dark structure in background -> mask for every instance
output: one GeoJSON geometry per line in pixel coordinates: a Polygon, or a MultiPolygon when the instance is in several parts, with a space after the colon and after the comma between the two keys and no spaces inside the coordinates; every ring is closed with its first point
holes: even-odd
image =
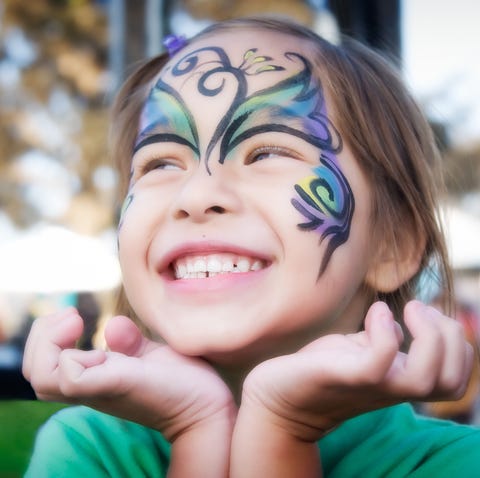
{"type": "Polygon", "coordinates": [[[341,32],[359,40],[369,45],[374,48],[382,51],[390,57],[399,65],[401,61],[401,43],[400,20],[400,0],[329,0],[327,5],[337,20],[341,32]]]}
{"type": "Polygon", "coordinates": [[[0,365],[0,380],[1,384],[0,393],[0,400],[10,400],[14,399],[31,400],[37,399],[35,393],[28,381],[23,376],[21,373],[20,368],[2,367],[0,365]]]}
{"type": "MultiPolygon", "coordinates": [[[[169,18],[176,3],[182,3],[188,8],[188,1],[172,0],[109,0],[110,47],[110,61],[114,79],[114,91],[128,72],[129,66],[141,59],[159,53],[162,49],[162,38],[169,33],[169,18]]],[[[337,20],[341,33],[351,36],[385,53],[397,63],[401,63],[400,0],[303,0],[298,0],[298,4],[303,3],[313,10],[329,9],[337,20]]],[[[218,16],[213,21],[228,17],[228,6],[243,0],[235,0],[230,2],[218,1],[214,3],[218,8],[218,16]]],[[[271,11],[275,13],[275,2],[265,2],[270,5],[271,11]]],[[[207,18],[212,12],[205,8],[207,18]]],[[[253,5],[251,14],[256,14],[253,5]]],[[[198,16],[199,9],[194,13],[198,16]]],[[[265,13],[265,7],[260,12],[265,13]]]]}

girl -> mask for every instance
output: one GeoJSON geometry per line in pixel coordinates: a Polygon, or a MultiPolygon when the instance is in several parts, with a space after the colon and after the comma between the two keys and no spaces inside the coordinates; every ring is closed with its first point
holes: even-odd
{"type": "Polygon", "coordinates": [[[136,317],[148,336],[127,316],[115,316],[104,330],[109,351],[79,351],[73,347],[82,330],[82,320],[73,308],[36,321],[25,349],[24,372],[41,399],[85,404],[91,408],[72,407],[56,415],[41,429],[27,476],[204,476],[208,477],[415,476],[474,476],[480,463],[476,455],[480,434],[476,429],[417,417],[403,401],[461,397],[471,369],[472,351],[456,322],[412,299],[419,274],[433,262],[440,268],[442,285],[451,291],[445,247],[435,216],[437,155],[428,125],[391,67],[374,53],[351,41],[335,47],[302,27],[281,20],[245,19],[214,25],[187,42],[175,38],[169,52],[151,60],[135,72],[120,91],[113,112],[112,151],[123,182],[125,200],[119,226],[119,252],[129,317],[136,317]]]}

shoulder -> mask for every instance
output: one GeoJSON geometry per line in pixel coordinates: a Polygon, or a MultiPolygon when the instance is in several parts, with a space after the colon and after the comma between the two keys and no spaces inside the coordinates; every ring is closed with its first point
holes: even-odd
{"type": "Polygon", "coordinates": [[[417,415],[409,404],[403,404],[364,414],[347,421],[319,442],[326,475],[331,477],[356,475],[370,477],[405,477],[457,476],[468,477],[477,476],[480,465],[480,428],[462,425],[451,422],[417,415]]]}
{"type": "Polygon", "coordinates": [[[164,476],[169,463],[170,446],[159,432],[129,421],[120,419],[85,407],[68,407],[56,413],[41,427],[37,435],[27,477],[52,476],[52,472],[57,476],[84,476],[89,474],[95,476],[164,476]]]}

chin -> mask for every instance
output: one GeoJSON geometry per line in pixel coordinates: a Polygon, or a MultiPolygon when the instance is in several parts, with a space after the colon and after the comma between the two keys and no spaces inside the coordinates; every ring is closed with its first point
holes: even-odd
{"type": "Polygon", "coordinates": [[[271,358],[293,352],[297,350],[297,344],[294,345],[277,340],[269,342],[263,337],[245,337],[235,336],[236,340],[232,340],[231,332],[229,337],[223,333],[221,337],[193,337],[188,341],[183,337],[179,342],[172,341],[168,344],[179,353],[188,356],[203,358],[214,366],[229,368],[249,369],[262,362],[271,358]]]}

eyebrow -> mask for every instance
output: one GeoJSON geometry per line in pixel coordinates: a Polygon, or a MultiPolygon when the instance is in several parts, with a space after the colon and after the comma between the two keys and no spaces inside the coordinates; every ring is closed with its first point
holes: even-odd
{"type": "Polygon", "coordinates": [[[133,151],[133,154],[146,145],[165,142],[172,142],[184,145],[190,148],[195,153],[199,156],[198,135],[195,124],[195,120],[177,91],[161,79],[159,79],[151,91],[143,106],[140,118],[140,131],[136,139],[133,151]]]}
{"type": "MultiPolygon", "coordinates": [[[[276,133],[287,134],[298,138],[322,150],[325,150],[325,131],[329,137],[331,135],[326,126],[317,115],[304,117],[297,113],[289,106],[283,108],[276,105],[271,105],[266,108],[261,110],[258,115],[253,112],[248,119],[244,118],[249,124],[243,131],[239,131],[240,125],[233,123],[227,129],[221,139],[220,146],[220,161],[222,164],[231,152],[244,141],[261,134],[268,133],[276,133]],[[288,109],[290,112],[285,114],[288,109]],[[319,134],[322,130],[323,134],[319,134]]],[[[337,152],[337,148],[332,148],[332,152],[337,152]]]]}
{"type": "Polygon", "coordinates": [[[161,127],[156,126],[153,131],[146,134],[144,132],[138,137],[143,138],[138,142],[137,142],[133,150],[133,155],[142,148],[146,146],[151,144],[162,143],[167,143],[171,142],[187,146],[197,155],[199,155],[199,151],[197,146],[193,144],[188,140],[184,137],[179,134],[167,132],[161,133],[161,127]]]}

